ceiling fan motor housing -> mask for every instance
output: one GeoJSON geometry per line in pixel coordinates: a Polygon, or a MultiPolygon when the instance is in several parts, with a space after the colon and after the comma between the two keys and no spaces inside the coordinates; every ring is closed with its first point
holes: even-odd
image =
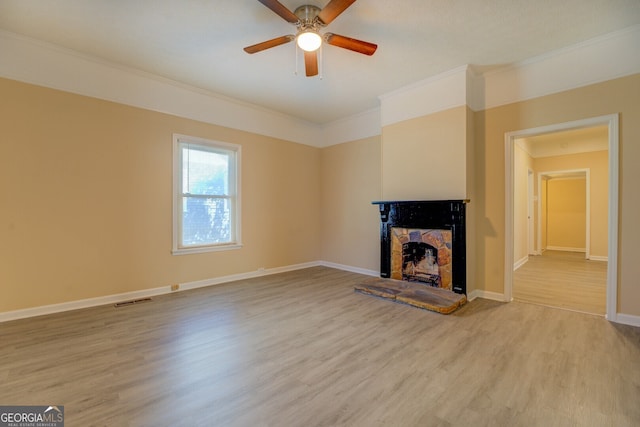
{"type": "Polygon", "coordinates": [[[321,10],[317,7],[312,5],[304,5],[297,8],[294,13],[298,19],[296,25],[298,29],[296,37],[298,46],[303,50],[307,52],[313,52],[317,50],[322,43],[322,38],[319,31],[321,22],[318,16],[321,10]]]}
{"type": "Polygon", "coordinates": [[[320,12],[321,9],[313,5],[303,5],[295,9],[294,14],[298,17],[301,22],[312,22],[320,12]]]}
{"type": "Polygon", "coordinates": [[[297,24],[299,32],[311,30],[317,32],[322,24],[320,20],[317,17],[321,10],[321,9],[315,6],[311,5],[303,5],[294,10],[294,14],[298,17],[299,21],[297,24]]]}

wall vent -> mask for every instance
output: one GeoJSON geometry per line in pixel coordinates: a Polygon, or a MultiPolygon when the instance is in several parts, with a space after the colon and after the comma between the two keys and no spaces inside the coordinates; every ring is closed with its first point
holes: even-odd
{"type": "Polygon", "coordinates": [[[114,307],[118,308],[137,304],[146,302],[150,302],[153,300],[150,298],[139,298],[141,299],[136,299],[127,301],[119,302],[114,304],[114,307]]]}

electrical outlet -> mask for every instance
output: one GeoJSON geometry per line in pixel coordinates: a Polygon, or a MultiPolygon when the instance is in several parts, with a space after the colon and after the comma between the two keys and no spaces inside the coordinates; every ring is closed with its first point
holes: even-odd
{"type": "Polygon", "coordinates": [[[179,290],[179,284],[175,284],[171,285],[171,291],[175,291],[179,290]]]}

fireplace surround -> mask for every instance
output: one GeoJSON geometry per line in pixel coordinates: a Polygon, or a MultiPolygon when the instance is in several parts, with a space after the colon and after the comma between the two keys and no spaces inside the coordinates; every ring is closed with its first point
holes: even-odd
{"type": "Polygon", "coordinates": [[[381,220],[380,227],[380,273],[380,277],[421,282],[428,286],[443,288],[466,296],[466,233],[465,206],[470,200],[429,200],[427,201],[376,201],[371,203],[378,205],[381,220]]]}

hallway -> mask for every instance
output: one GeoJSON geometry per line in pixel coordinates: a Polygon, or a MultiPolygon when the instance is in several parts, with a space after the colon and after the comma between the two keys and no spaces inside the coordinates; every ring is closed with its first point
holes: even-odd
{"type": "Polygon", "coordinates": [[[601,315],[606,314],[606,284],[607,262],[584,260],[584,253],[556,251],[545,251],[542,256],[529,256],[529,261],[514,272],[513,281],[513,300],[601,315]]]}

